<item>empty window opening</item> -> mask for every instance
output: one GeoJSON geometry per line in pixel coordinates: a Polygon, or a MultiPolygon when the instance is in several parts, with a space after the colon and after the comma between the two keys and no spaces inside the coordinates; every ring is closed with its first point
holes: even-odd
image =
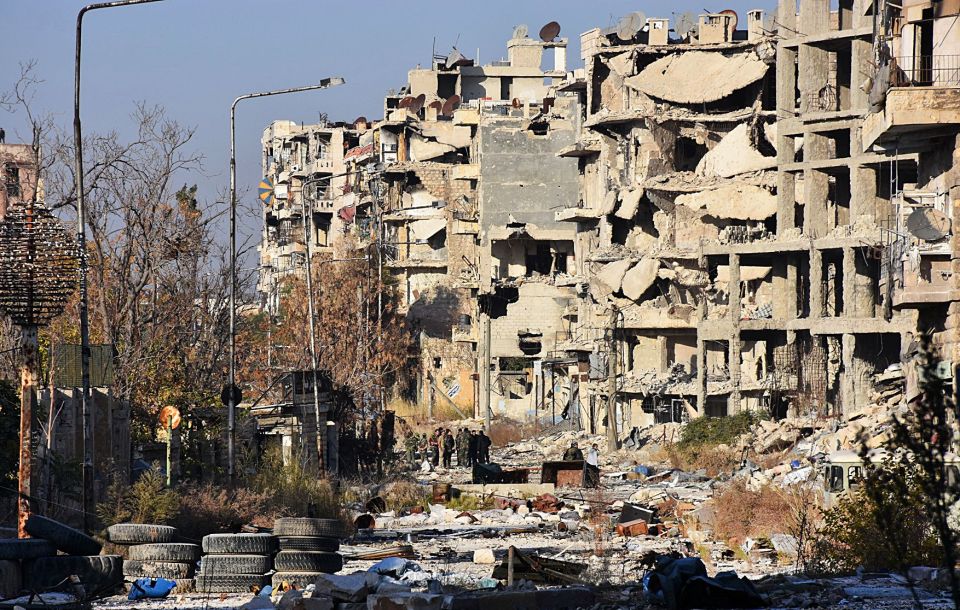
{"type": "Polygon", "coordinates": [[[691,138],[681,136],[677,138],[675,145],[675,171],[693,171],[703,157],[707,152],[707,147],[691,138]]]}

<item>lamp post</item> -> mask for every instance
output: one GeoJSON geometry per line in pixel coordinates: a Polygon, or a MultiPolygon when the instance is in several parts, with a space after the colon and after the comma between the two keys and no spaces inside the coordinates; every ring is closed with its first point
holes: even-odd
{"type": "Polygon", "coordinates": [[[230,244],[231,252],[230,273],[231,281],[229,299],[229,332],[230,336],[229,355],[229,377],[226,389],[228,413],[228,475],[231,481],[235,478],[235,413],[237,400],[236,379],[236,260],[237,256],[236,239],[236,169],[235,146],[235,113],[237,105],[241,100],[324,89],[344,84],[344,79],[337,77],[322,79],[318,84],[271,91],[244,94],[235,98],[230,107],[230,244]]]}
{"type": "Polygon", "coordinates": [[[94,10],[157,2],[162,0],[116,0],[118,1],[94,3],[84,6],[78,13],[76,23],[75,53],[74,120],[75,172],[77,219],[77,232],[76,237],[80,250],[79,289],[79,316],[81,340],[81,412],[83,440],[82,499],[84,528],[88,529],[89,517],[92,513],[93,491],[93,466],[94,456],[90,386],[90,357],[86,246],[85,227],[86,216],[82,151],[82,134],[80,113],[81,52],[82,46],[82,22],[84,14],[94,10]]]}

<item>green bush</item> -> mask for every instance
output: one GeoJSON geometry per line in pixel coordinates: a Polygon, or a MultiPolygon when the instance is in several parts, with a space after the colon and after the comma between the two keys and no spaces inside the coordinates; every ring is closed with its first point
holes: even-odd
{"type": "Polygon", "coordinates": [[[693,420],[684,426],[680,440],[677,444],[677,450],[685,451],[706,446],[715,446],[721,444],[732,444],[740,436],[750,431],[751,427],[761,419],[761,415],[748,411],[744,411],[731,416],[721,417],[701,417],[693,420]]]}
{"type": "Polygon", "coordinates": [[[315,472],[309,472],[296,457],[285,465],[279,448],[272,448],[265,452],[249,486],[252,491],[268,494],[271,499],[271,510],[279,515],[306,516],[320,518],[345,519],[342,503],[336,492],[327,479],[319,477],[315,472]]]}
{"type": "Polygon", "coordinates": [[[869,570],[888,570],[901,571],[916,565],[936,566],[942,564],[943,554],[932,521],[926,509],[918,472],[914,467],[898,462],[888,461],[879,466],[868,468],[864,481],[859,488],[840,498],[836,505],[824,513],[823,524],[816,533],[810,570],[814,572],[831,574],[852,572],[861,566],[869,570]]]}
{"type": "Polygon", "coordinates": [[[155,524],[168,524],[178,515],[180,501],[177,493],[166,487],[165,477],[156,465],[152,469],[145,471],[131,486],[116,476],[108,488],[105,500],[97,505],[97,515],[104,527],[123,522],[155,524]]]}
{"type": "Polygon", "coordinates": [[[277,511],[271,505],[272,498],[271,494],[243,488],[232,489],[208,483],[183,485],[177,489],[181,496],[179,513],[172,524],[177,527],[180,534],[190,539],[198,540],[209,534],[235,532],[245,525],[252,524],[264,527],[272,527],[277,511]]]}

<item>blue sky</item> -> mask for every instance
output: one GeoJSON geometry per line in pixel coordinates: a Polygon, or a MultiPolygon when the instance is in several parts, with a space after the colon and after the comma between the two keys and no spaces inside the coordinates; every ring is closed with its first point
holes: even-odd
{"type": "MultiPolygon", "coordinates": [[[[670,16],[672,12],[735,9],[744,21],[747,9],[774,10],[774,0],[689,0],[628,2],[609,0],[564,0],[548,2],[489,0],[477,4],[431,0],[341,2],[314,0],[168,0],[154,4],[89,12],[84,21],[82,116],[85,132],[114,130],[129,135],[132,125],[129,116],[136,100],[164,106],[169,116],[197,130],[194,145],[205,157],[205,175],[190,178],[200,186],[200,198],[212,201],[228,180],[229,138],[229,103],[241,93],[309,84],[327,76],[342,76],[348,83],[335,89],[241,102],[237,118],[238,184],[253,191],[260,175],[259,139],[262,130],[273,118],[312,122],[324,111],[331,119],[351,121],[361,115],[374,119],[382,115],[382,99],[387,90],[405,85],[407,69],[429,63],[434,36],[438,52],[446,53],[454,43],[467,56],[485,63],[505,55],[505,44],[515,24],[527,24],[533,37],[542,25],[554,19],[562,25],[561,36],[570,38],[569,68],[580,67],[578,34],[591,28],[612,25],[625,13],[640,10],[651,16],[670,16]]],[[[3,0],[0,10],[0,90],[9,90],[18,75],[18,63],[36,59],[38,76],[44,80],[34,101],[39,111],[52,112],[62,125],[69,127],[72,117],[74,27],[77,10],[87,2],[72,0],[3,0]]],[[[8,142],[27,138],[23,117],[0,112],[0,125],[6,129],[8,142]]],[[[245,224],[249,230],[256,230],[256,223],[245,224]]]]}

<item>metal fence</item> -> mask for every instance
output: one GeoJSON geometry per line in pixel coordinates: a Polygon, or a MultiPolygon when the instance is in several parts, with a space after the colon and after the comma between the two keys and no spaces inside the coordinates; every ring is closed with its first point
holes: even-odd
{"type": "Polygon", "coordinates": [[[917,55],[896,57],[894,66],[891,72],[891,85],[895,87],[922,86],[938,86],[949,87],[960,86],[960,55],[917,55]]]}

